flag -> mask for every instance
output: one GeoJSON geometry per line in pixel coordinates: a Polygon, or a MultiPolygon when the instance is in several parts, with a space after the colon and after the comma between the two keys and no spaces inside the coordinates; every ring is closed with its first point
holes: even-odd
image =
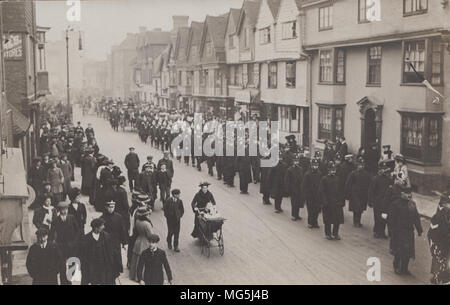
{"type": "Polygon", "coordinates": [[[437,95],[433,100],[432,103],[435,104],[439,104],[441,103],[441,99],[445,101],[445,97],[437,90],[433,87],[429,81],[425,79],[422,75],[418,73],[414,66],[410,61],[409,63],[410,67],[411,67],[423,85],[427,86],[426,87],[437,95]]]}

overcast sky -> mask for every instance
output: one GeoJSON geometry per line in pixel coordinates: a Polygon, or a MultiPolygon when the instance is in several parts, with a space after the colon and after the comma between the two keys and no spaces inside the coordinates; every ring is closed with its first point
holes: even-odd
{"type": "Polygon", "coordinates": [[[218,15],[228,12],[231,7],[240,8],[243,0],[90,0],[81,2],[81,20],[77,22],[69,22],[66,17],[69,7],[64,0],[36,1],[37,21],[38,25],[52,27],[47,34],[47,40],[60,40],[62,33],[70,23],[77,30],[84,31],[85,40],[83,43],[84,51],[86,58],[104,60],[112,45],[120,43],[125,37],[127,33],[135,33],[139,31],[139,26],[146,26],[149,30],[157,27],[169,31],[172,27],[172,15],[190,15],[190,21],[204,21],[205,15],[218,15]]]}

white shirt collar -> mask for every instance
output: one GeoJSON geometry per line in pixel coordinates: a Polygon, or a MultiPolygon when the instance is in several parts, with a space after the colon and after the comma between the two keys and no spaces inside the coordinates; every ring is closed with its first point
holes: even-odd
{"type": "Polygon", "coordinates": [[[99,239],[99,237],[100,233],[98,233],[92,232],[92,236],[97,242],[99,239]]]}

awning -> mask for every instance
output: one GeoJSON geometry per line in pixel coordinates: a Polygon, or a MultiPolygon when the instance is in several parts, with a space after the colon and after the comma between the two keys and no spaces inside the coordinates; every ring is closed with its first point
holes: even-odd
{"type": "Polygon", "coordinates": [[[28,118],[24,115],[16,108],[11,103],[7,102],[6,103],[7,107],[6,118],[11,121],[12,131],[13,135],[17,137],[21,137],[25,135],[30,127],[31,124],[28,118]]]}

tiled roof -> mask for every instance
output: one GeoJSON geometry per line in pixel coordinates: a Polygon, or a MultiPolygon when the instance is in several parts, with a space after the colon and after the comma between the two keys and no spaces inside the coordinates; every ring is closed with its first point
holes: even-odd
{"type": "MultiPolygon", "coordinates": [[[[191,29],[190,29],[188,46],[189,50],[192,45],[194,45],[199,46],[201,41],[202,31],[203,33],[203,27],[204,23],[200,22],[195,22],[194,20],[191,24],[191,29]]],[[[199,48],[197,50],[197,54],[195,55],[199,55],[199,48]]]]}
{"type": "Polygon", "coordinates": [[[259,10],[259,8],[261,4],[262,0],[248,0],[243,2],[243,8],[247,17],[248,19],[249,17],[250,24],[254,25],[258,22],[257,21],[259,10]]]}
{"type": "Polygon", "coordinates": [[[208,29],[215,48],[224,48],[225,44],[225,35],[226,27],[228,19],[228,14],[220,16],[207,16],[206,21],[207,27],[208,29]]]}
{"type": "MultiPolygon", "coordinates": [[[[276,18],[277,16],[281,1],[282,0],[267,0],[267,3],[271,11],[273,18],[276,18]]],[[[295,0],[297,1],[299,0],[295,0]]]]}
{"type": "Polygon", "coordinates": [[[235,33],[237,24],[239,20],[240,12],[241,14],[241,9],[237,9],[231,8],[229,13],[230,19],[228,22],[228,25],[230,25],[230,20],[233,20],[233,26],[227,29],[230,34],[234,34],[235,33]]]}

